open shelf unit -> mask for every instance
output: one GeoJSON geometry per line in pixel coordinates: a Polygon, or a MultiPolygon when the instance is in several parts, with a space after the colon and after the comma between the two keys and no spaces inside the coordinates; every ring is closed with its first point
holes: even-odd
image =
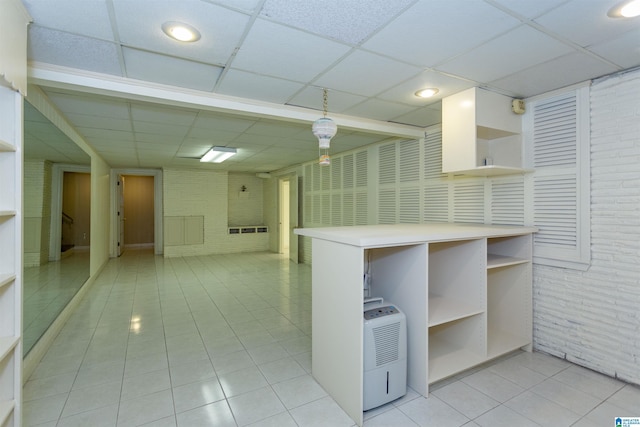
{"type": "Polygon", "coordinates": [[[27,90],[27,26],[32,20],[20,0],[5,0],[0,2],[0,50],[2,57],[0,64],[0,324],[0,427],[17,427],[22,425],[22,330],[23,224],[23,123],[24,119],[23,96],[27,90]]]}
{"type": "Polygon", "coordinates": [[[22,360],[21,328],[22,314],[22,227],[21,223],[22,173],[22,97],[19,93],[0,83],[0,254],[0,328],[0,426],[21,426],[22,360]]]}
{"type": "Polygon", "coordinates": [[[312,271],[312,366],[312,375],[358,425],[363,424],[363,326],[362,305],[365,295],[363,277],[370,277],[369,297],[380,297],[399,308],[407,316],[407,385],[423,396],[428,396],[428,385],[521,347],[529,348],[532,339],[531,284],[531,234],[537,230],[533,227],[511,227],[483,225],[432,223],[417,225],[390,225],[296,229],[296,234],[312,237],[313,262],[312,271]]]}
{"type": "Polygon", "coordinates": [[[532,315],[522,317],[521,313],[532,313],[532,293],[531,289],[532,275],[531,257],[532,253],[532,242],[531,235],[507,237],[488,239],[487,286],[487,354],[489,359],[524,346],[530,345],[532,337],[532,315]]]}
{"type": "Polygon", "coordinates": [[[428,243],[428,278],[429,310],[428,323],[429,327],[485,312],[485,297],[483,291],[486,252],[483,239],[472,240],[428,243]]]}
{"type": "Polygon", "coordinates": [[[486,346],[485,341],[485,330],[486,318],[484,314],[476,315],[438,325],[429,328],[429,383],[433,383],[442,379],[460,372],[470,367],[481,363],[486,360],[485,353],[486,346]]]}

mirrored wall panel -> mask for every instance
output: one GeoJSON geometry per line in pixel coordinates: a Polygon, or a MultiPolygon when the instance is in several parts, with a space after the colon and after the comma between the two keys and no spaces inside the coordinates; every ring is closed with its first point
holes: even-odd
{"type": "Polygon", "coordinates": [[[24,356],[28,353],[89,277],[90,217],[90,157],[36,109],[25,100],[24,111],[24,253],[23,340],[24,356]]]}

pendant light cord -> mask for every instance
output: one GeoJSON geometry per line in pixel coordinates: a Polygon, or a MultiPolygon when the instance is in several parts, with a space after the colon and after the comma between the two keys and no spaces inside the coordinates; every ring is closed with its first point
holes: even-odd
{"type": "Polygon", "coordinates": [[[327,117],[328,107],[328,92],[326,88],[323,88],[323,115],[325,119],[327,117]]]}

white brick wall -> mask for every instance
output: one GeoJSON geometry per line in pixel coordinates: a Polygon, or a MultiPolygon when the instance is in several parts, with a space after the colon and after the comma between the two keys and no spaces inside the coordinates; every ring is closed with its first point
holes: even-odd
{"type": "Polygon", "coordinates": [[[591,240],[592,264],[586,272],[534,265],[534,347],[568,359],[584,366],[640,385],[640,100],[640,71],[595,82],[591,91],[591,240]]]}
{"type": "Polygon", "coordinates": [[[169,169],[163,170],[163,188],[164,210],[163,216],[204,216],[204,245],[164,246],[164,257],[172,257],[202,255],[224,253],[260,251],[268,250],[268,232],[254,235],[231,235],[227,234],[228,220],[229,181],[227,172],[199,170],[169,169]]]}

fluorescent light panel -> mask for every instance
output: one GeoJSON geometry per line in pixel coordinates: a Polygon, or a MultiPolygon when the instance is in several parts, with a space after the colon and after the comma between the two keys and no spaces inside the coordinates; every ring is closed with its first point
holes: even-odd
{"type": "Polygon", "coordinates": [[[202,162],[220,163],[231,157],[237,153],[237,149],[229,147],[213,147],[199,160],[202,162]]]}

